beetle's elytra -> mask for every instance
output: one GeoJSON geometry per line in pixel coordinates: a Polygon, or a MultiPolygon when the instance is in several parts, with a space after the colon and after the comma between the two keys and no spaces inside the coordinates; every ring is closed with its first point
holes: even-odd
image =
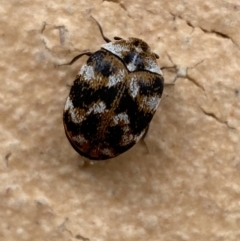
{"type": "Polygon", "coordinates": [[[87,61],[80,70],[71,88],[69,96],[67,98],[64,110],[63,119],[66,135],[74,149],[81,155],[92,160],[103,160],[115,157],[131,148],[144,134],[147,130],[150,122],[159,104],[163,92],[164,82],[161,70],[156,61],[157,55],[151,51],[150,46],[140,39],[134,38],[123,39],[116,36],[112,42],[103,35],[101,26],[97,23],[102,36],[107,43],[102,45],[100,49],[94,53],[88,52],[79,55],[70,62],[72,63],[84,54],[89,56],[87,61]]]}

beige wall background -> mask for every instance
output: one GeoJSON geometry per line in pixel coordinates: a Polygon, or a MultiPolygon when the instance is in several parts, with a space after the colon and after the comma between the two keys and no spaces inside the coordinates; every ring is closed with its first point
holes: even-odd
{"type": "Polygon", "coordinates": [[[1,78],[0,97],[0,240],[41,240],[52,241],[56,240],[111,241],[129,240],[138,241],[172,241],[176,240],[233,241],[240,240],[240,61],[240,1],[232,0],[183,0],[150,0],[95,1],[85,0],[52,1],[28,0],[15,1],[0,1],[0,74],[1,78]],[[111,39],[115,36],[127,37],[132,36],[145,40],[160,57],[158,65],[173,68],[164,70],[165,83],[175,82],[175,86],[166,86],[161,104],[151,124],[145,143],[141,142],[124,154],[115,159],[84,167],[82,158],[72,149],[65,135],[62,123],[62,114],[64,103],[69,91],[69,87],[86,58],[81,59],[71,66],[55,67],[70,60],[80,52],[86,50],[96,51],[104,43],[96,26],[90,15],[94,16],[101,24],[106,35],[111,39]]]}

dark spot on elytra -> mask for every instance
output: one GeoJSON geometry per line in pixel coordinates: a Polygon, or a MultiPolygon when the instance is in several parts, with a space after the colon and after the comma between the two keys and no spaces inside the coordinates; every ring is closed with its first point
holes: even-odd
{"type": "Polygon", "coordinates": [[[127,145],[122,146],[119,144],[114,147],[115,151],[118,155],[124,153],[125,152],[135,145],[137,143],[134,141],[132,142],[127,145]]]}
{"type": "Polygon", "coordinates": [[[133,59],[135,55],[135,53],[134,52],[128,52],[123,58],[123,60],[126,65],[130,63],[130,61],[131,63],[133,59]]]}
{"type": "Polygon", "coordinates": [[[117,126],[111,126],[107,127],[105,134],[104,143],[105,141],[111,145],[109,146],[115,146],[119,144],[122,138],[122,136],[124,132],[121,127],[122,126],[115,125],[117,126]]]}
{"type": "Polygon", "coordinates": [[[149,48],[149,47],[146,43],[142,41],[140,46],[141,46],[142,49],[145,53],[149,48]]]}
{"type": "Polygon", "coordinates": [[[139,110],[139,105],[136,99],[133,99],[129,94],[127,89],[124,93],[115,112],[118,114],[119,113],[126,112],[128,116],[130,121],[129,125],[131,129],[131,131],[133,135],[137,135],[139,134],[147,127],[153,116],[152,113],[148,113],[143,111],[144,110],[139,110]]]}
{"type": "Polygon", "coordinates": [[[124,83],[118,83],[114,86],[110,87],[106,87],[104,86],[100,88],[96,89],[91,88],[87,82],[83,81],[77,81],[71,89],[70,94],[73,104],[73,106],[79,108],[87,110],[91,104],[95,103],[99,100],[104,102],[106,106],[107,109],[111,108],[112,104],[116,98],[117,95],[121,86],[124,83]]]}
{"type": "Polygon", "coordinates": [[[96,75],[97,74],[99,73],[105,77],[109,77],[111,75],[116,73],[117,69],[113,64],[115,64],[114,63],[106,58],[106,56],[109,54],[104,50],[100,50],[91,55],[87,61],[87,64],[93,66],[96,75]]]}
{"type": "Polygon", "coordinates": [[[149,49],[149,46],[143,41],[139,39],[134,39],[133,44],[135,47],[140,47],[144,53],[145,52],[149,49]]]}
{"type": "Polygon", "coordinates": [[[133,44],[135,47],[138,47],[140,43],[140,40],[138,39],[134,39],[133,44]]]}
{"type": "Polygon", "coordinates": [[[71,119],[69,111],[65,111],[63,117],[63,121],[67,128],[67,131],[70,132],[74,133],[74,134],[79,132],[80,131],[80,127],[79,124],[74,123],[71,119]]]}
{"type": "Polygon", "coordinates": [[[87,63],[88,65],[92,65],[92,63],[102,62],[105,57],[106,53],[100,50],[98,51],[97,51],[94,53],[88,58],[87,63]]]}
{"type": "Polygon", "coordinates": [[[129,52],[123,57],[123,61],[127,66],[129,63],[133,63],[133,65],[134,65],[136,69],[135,71],[139,70],[143,70],[145,68],[143,59],[142,58],[138,53],[131,51],[133,52],[129,52]]]}
{"type": "Polygon", "coordinates": [[[163,79],[161,76],[155,75],[153,80],[152,80],[148,82],[147,83],[144,79],[140,79],[138,82],[138,83],[140,87],[140,95],[149,95],[158,94],[156,95],[161,96],[163,91],[164,86],[163,79]]]}
{"type": "Polygon", "coordinates": [[[101,122],[101,118],[99,114],[94,114],[92,113],[87,116],[86,120],[83,121],[81,125],[81,129],[80,130],[81,134],[83,134],[85,139],[91,141],[89,142],[101,141],[99,140],[98,139],[98,127],[99,127],[101,122]]]}

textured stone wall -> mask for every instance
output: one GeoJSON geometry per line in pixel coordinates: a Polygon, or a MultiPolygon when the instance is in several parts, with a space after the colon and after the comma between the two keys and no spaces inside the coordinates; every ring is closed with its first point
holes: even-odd
{"type": "Polygon", "coordinates": [[[145,0],[101,1],[80,0],[58,1],[22,0],[22,1],[0,1],[0,74],[1,78],[0,95],[0,240],[49,240],[120,241],[124,240],[143,241],[207,240],[212,241],[222,240],[235,241],[240,239],[240,72],[240,2],[235,0],[220,1],[194,0],[179,1],[175,0],[145,0]],[[71,85],[82,64],[86,61],[85,57],[70,66],[55,67],[61,63],[65,63],[84,50],[98,50],[103,41],[97,27],[90,15],[94,16],[102,25],[105,35],[111,39],[115,36],[127,37],[132,36],[145,40],[160,57],[159,66],[172,68],[164,68],[165,83],[176,83],[166,86],[162,100],[144,142],[140,142],[129,151],[114,159],[93,165],[83,166],[83,159],[72,149],[65,135],[62,123],[63,107],[71,85]]]}

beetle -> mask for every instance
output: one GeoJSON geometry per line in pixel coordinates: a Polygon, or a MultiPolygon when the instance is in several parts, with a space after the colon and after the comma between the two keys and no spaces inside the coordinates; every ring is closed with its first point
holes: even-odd
{"type": "Polygon", "coordinates": [[[158,55],[152,52],[148,44],[139,38],[131,38],[124,39],[120,37],[115,37],[113,42],[104,35],[101,25],[92,17],[95,21],[98,27],[102,37],[106,43],[102,45],[100,49],[95,52],[84,52],[75,57],[69,64],[71,64],[84,55],[89,57],[86,62],[81,68],[74,81],[64,107],[63,122],[66,135],[73,148],[81,155],[91,160],[104,160],[118,156],[128,150],[140,140],[147,132],[149,124],[153,117],[160,102],[164,87],[164,81],[162,72],[157,62],[158,55]]]}

